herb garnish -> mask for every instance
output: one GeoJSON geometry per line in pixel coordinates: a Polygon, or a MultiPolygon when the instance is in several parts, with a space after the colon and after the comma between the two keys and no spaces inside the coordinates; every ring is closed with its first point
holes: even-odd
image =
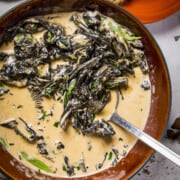
{"type": "Polygon", "coordinates": [[[66,106],[68,102],[68,101],[71,96],[73,92],[73,90],[76,84],[76,81],[77,80],[73,79],[70,84],[65,95],[64,100],[64,105],[66,106]]]}
{"type": "Polygon", "coordinates": [[[26,152],[22,152],[20,153],[23,158],[30,163],[40,169],[46,172],[51,173],[52,173],[52,170],[44,163],[40,160],[35,158],[29,157],[29,156],[26,152]]]}
{"type": "Polygon", "coordinates": [[[108,24],[111,30],[112,30],[116,33],[118,33],[116,34],[128,41],[132,41],[135,40],[140,39],[140,37],[134,36],[132,36],[124,32],[120,26],[120,25],[113,24],[112,22],[108,22],[110,23],[108,24]]]}
{"type": "Polygon", "coordinates": [[[0,96],[1,96],[9,92],[9,89],[5,87],[3,83],[0,82],[0,96]]]}
{"type": "Polygon", "coordinates": [[[17,108],[18,109],[22,108],[23,106],[22,105],[18,105],[17,108]]]}
{"type": "Polygon", "coordinates": [[[7,139],[6,139],[2,137],[0,137],[0,143],[4,146],[2,147],[7,148],[8,144],[7,143],[7,139]]]}
{"type": "Polygon", "coordinates": [[[97,87],[98,85],[98,83],[97,82],[93,82],[91,85],[91,89],[93,89],[97,87]]]}
{"type": "Polygon", "coordinates": [[[108,160],[112,160],[113,154],[113,152],[111,150],[108,155],[108,160]]]}
{"type": "Polygon", "coordinates": [[[49,98],[51,98],[51,94],[53,93],[54,86],[57,84],[54,82],[52,83],[47,87],[45,89],[44,95],[49,98]]]}
{"type": "Polygon", "coordinates": [[[56,129],[59,125],[59,121],[57,121],[54,123],[54,127],[56,127],[56,129]]]}
{"type": "Polygon", "coordinates": [[[41,113],[42,113],[39,118],[40,120],[44,120],[49,116],[53,116],[53,113],[50,109],[49,112],[42,110],[41,113]]]}
{"type": "Polygon", "coordinates": [[[80,170],[80,166],[74,166],[74,168],[77,168],[75,169],[80,170]]]}
{"type": "Polygon", "coordinates": [[[46,120],[44,119],[48,116],[47,115],[46,111],[42,111],[42,113],[39,119],[46,120]]]}
{"type": "Polygon", "coordinates": [[[24,106],[20,104],[20,105],[13,104],[13,106],[12,104],[13,108],[20,109],[24,106]]]}

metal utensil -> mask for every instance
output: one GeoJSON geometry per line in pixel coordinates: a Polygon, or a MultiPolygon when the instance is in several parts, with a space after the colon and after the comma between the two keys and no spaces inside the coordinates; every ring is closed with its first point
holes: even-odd
{"type": "Polygon", "coordinates": [[[119,115],[116,111],[111,115],[112,116],[108,119],[112,122],[122,127],[128,131],[149,146],[164,156],[173,162],[177,165],[180,166],[180,156],[168,148],[158,141],[147,134],[130,123],[126,120],[119,116],[119,115]]]}

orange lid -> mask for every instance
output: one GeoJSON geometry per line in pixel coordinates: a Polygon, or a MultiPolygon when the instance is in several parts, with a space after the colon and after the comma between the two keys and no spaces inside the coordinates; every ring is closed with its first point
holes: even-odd
{"type": "Polygon", "coordinates": [[[128,0],[126,4],[122,6],[125,9],[135,16],[144,23],[148,23],[152,22],[157,21],[164,18],[177,11],[180,10],[180,0],[128,0]]]}

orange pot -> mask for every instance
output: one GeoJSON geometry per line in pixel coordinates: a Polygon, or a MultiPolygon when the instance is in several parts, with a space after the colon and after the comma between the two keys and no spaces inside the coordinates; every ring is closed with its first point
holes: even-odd
{"type": "Polygon", "coordinates": [[[144,23],[149,23],[157,21],[166,17],[174,13],[179,10],[180,10],[180,0],[141,0],[130,0],[122,7],[131,13],[139,19],[144,23]]]}

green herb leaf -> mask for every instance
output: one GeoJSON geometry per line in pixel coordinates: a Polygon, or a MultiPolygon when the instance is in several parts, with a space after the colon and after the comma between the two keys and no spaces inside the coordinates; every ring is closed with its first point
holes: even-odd
{"type": "Polygon", "coordinates": [[[127,34],[124,32],[123,31],[120,26],[120,25],[113,24],[112,22],[108,22],[110,23],[108,24],[111,30],[112,30],[116,33],[123,38],[128,41],[131,41],[136,40],[141,38],[136,36],[131,36],[127,34]]]}
{"type": "Polygon", "coordinates": [[[123,138],[119,137],[118,141],[119,139],[119,141],[123,141],[123,138]]]}
{"type": "Polygon", "coordinates": [[[57,127],[59,126],[59,121],[58,121],[54,123],[54,126],[57,127]]]}
{"type": "Polygon", "coordinates": [[[60,99],[59,102],[62,103],[63,103],[63,99],[60,99]]]}
{"type": "Polygon", "coordinates": [[[68,102],[68,101],[72,94],[75,86],[76,85],[76,81],[74,78],[69,85],[69,86],[65,95],[64,100],[64,105],[66,106],[68,102]]]}
{"type": "Polygon", "coordinates": [[[45,90],[45,91],[44,95],[50,98],[51,96],[51,88],[49,87],[48,86],[45,90]]]}
{"type": "Polygon", "coordinates": [[[108,156],[108,160],[111,160],[113,155],[112,151],[110,152],[109,152],[108,156]]]}
{"type": "Polygon", "coordinates": [[[82,169],[79,167],[81,166],[74,166],[74,168],[76,168],[78,170],[82,169]]]}
{"type": "Polygon", "coordinates": [[[36,30],[38,27],[38,25],[36,24],[32,24],[31,26],[32,30],[36,30]]]}
{"type": "Polygon", "coordinates": [[[65,170],[66,172],[66,166],[63,164],[62,168],[64,172],[65,170]]]}
{"type": "Polygon", "coordinates": [[[20,41],[21,34],[19,33],[20,34],[16,34],[16,36],[14,38],[15,41],[18,42],[20,41]]]}
{"type": "Polygon", "coordinates": [[[18,109],[22,108],[24,106],[20,105],[13,104],[12,107],[18,109]]]}
{"type": "Polygon", "coordinates": [[[91,89],[95,89],[97,87],[98,83],[96,81],[91,84],[91,89]]]}
{"type": "Polygon", "coordinates": [[[35,158],[30,158],[26,152],[21,152],[21,156],[27,161],[38,168],[45,171],[45,172],[52,173],[52,170],[44,163],[42,161],[35,158]]]}
{"type": "Polygon", "coordinates": [[[22,108],[23,106],[22,105],[18,105],[17,108],[18,109],[22,108]]]}
{"type": "Polygon", "coordinates": [[[1,137],[0,138],[0,143],[4,146],[2,147],[7,148],[8,144],[7,145],[7,140],[5,138],[1,137]]]}
{"type": "Polygon", "coordinates": [[[46,111],[42,111],[42,113],[40,119],[45,120],[45,119],[47,116],[47,115],[46,111]]]}
{"type": "Polygon", "coordinates": [[[46,111],[42,110],[41,113],[41,114],[38,119],[43,120],[44,120],[49,116],[53,116],[53,111],[51,110],[46,111]]]}
{"type": "Polygon", "coordinates": [[[53,83],[52,83],[47,87],[46,87],[44,95],[50,98],[51,96],[51,92],[52,94],[53,89],[56,84],[54,81],[53,83]]]}

